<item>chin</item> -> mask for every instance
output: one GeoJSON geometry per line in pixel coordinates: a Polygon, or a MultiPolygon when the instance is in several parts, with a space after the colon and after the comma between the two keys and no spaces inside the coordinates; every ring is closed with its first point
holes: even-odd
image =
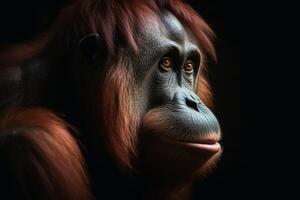
{"type": "Polygon", "coordinates": [[[141,166],[143,172],[153,179],[156,179],[163,182],[184,182],[204,176],[214,168],[222,153],[222,148],[218,141],[212,144],[190,143],[175,140],[156,134],[151,133],[144,134],[140,141],[142,141],[140,150],[141,166]]]}

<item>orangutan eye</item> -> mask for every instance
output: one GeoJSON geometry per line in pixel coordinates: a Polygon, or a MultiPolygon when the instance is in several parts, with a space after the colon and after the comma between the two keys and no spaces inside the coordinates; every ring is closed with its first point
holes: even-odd
{"type": "Polygon", "coordinates": [[[169,57],[163,57],[162,60],[161,60],[159,65],[161,70],[164,72],[166,72],[170,71],[173,67],[172,59],[169,57]]]}
{"type": "Polygon", "coordinates": [[[189,74],[193,73],[194,65],[194,63],[190,60],[186,62],[184,67],[184,71],[189,74]]]}

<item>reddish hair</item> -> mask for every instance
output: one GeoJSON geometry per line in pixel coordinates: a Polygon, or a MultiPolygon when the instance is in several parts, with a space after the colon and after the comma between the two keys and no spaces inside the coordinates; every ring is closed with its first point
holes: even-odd
{"type": "Polygon", "coordinates": [[[0,173],[1,177],[0,182],[4,187],[8,187],[8,191],[2,192],[10,192],[9,196],[14,199],[14,194],[23,199],[46,199],[87,200],[92,199],[89,189],[88,179],[85,170],[84,161],[79,148],[75,140],[68,131],[69,127],[63,121],[47,110],[41,109],[15,109],[5,114],[0,117],[0,163],[1,169],[0,173]]]}
{"type": "Polygon", "coordinates": [[[104,81],[98,89],[102,88],[101,92],[99,92],[100,98],[100,118],[105,128],[105,138],[107,147],[119,165],[124,169],[132,169],[134,160],[136,160],[136,154],[137,132],[140,117],[137,115],[136,108],[134,104],[134,80],[130,77],[133,77],[126,59],[123,57],[119,58],[117,63],[111,65],[104,81]]]}

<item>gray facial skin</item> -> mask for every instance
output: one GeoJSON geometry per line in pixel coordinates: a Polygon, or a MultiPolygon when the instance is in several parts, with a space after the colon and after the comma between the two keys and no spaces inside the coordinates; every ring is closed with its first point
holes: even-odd
{"type": "Polygon", "coordinates": [[[139,35],[139,40],[140,48],[139,55],[132,58],[132,64],[136,78],[137,84],[139,87],[139,96],[136,103],[143,114],[155,113],[161,115],[156,119],[155,126],[165,128],[160,134],[178,141],[200,143],[203,141],[208,141],[211,134],[218,135],[219,138],[220,130],[219,123],[213,114],[204,104],[195,92],[197,89],[197,78],[200,70],[201,62],[201,54],[198,45],[193,36],[178,20],[175,16],[166,11],[161,14],[161,19],[153,19],[147,23],[147,25],[141,28],[139,35]],[[172,65],[172,69],[168,71],[162,70],[160,66],[165,57],[170,58],[172,65]],[[194,67],[192,72],[187,73],[184,67],[187,62],[192,62],[194,67]]]}

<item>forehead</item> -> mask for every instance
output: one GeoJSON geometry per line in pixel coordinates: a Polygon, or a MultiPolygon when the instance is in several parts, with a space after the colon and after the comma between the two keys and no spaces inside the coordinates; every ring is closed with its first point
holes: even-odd
{"type": "Polygon", "coordinates": [[[146,23],[142,25],[138,31],[138,35],[140,36],[139,40],[140,40],[142,47],[143,45],[144,44],[153,43],[153,45],[157,44],[159,46],[158,42],[162,45],[168,40],[182,46],[187,42],[193,43],[193,44],[197,45],[196,39],[195,39],[193,35],[186,26],[179,21],[173,14],[168,11],[161,11],[159,17],[154,17],[149,19],[146,23]]]}
{"type": "Polygon", "coordinates": [[[162,24],[164,28],[162,29],[165,35],[170,39],[178,43],[183,43],[186,38],[187,34],[185,29],[183,25],[174,15],[169,12],[162,12],[161,16],[162,24]]]}

